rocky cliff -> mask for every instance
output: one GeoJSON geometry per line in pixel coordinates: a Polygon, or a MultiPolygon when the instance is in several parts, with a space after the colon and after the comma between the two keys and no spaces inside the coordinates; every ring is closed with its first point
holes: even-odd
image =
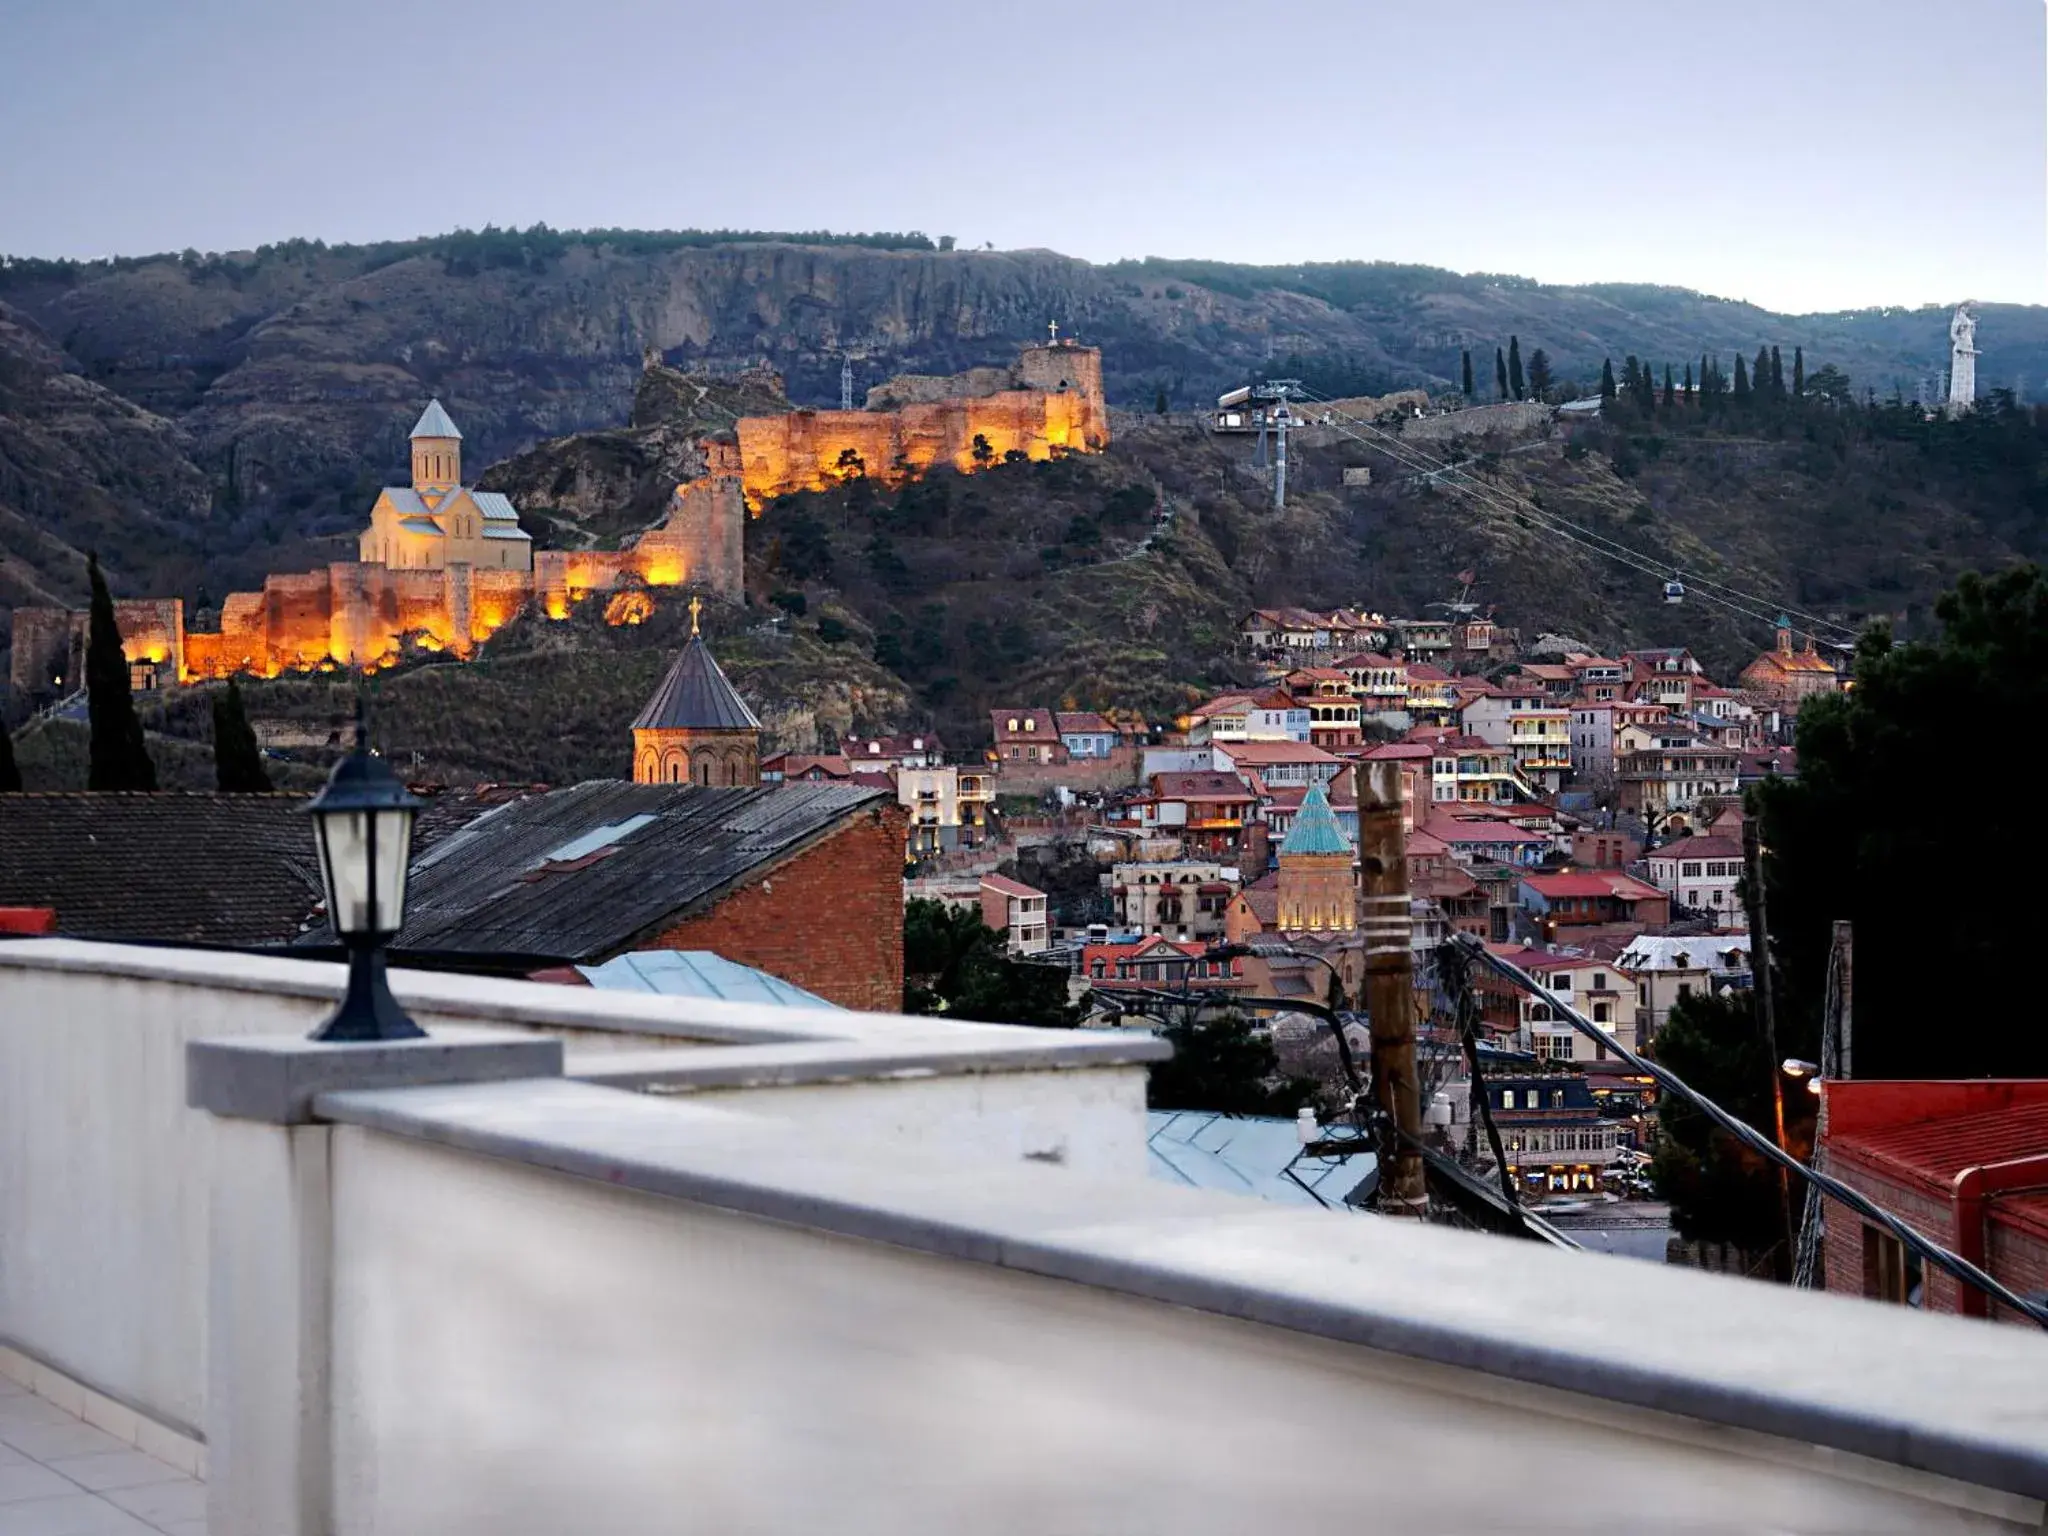
{"type": "MultiPolygon", "coordinates": [[[[648,350],[682,371],[778,370],[797,405],[836,405],[841,361],[851,355],[860,397],[896,378],[1005,367],[1049,322],[1102,349],[1109,400],[1148,410],[1159,395],[1190,409],[1257,370],[1303,372],[1331,395],[1450,385],[1467,348],[1488,394],[1492,348],[1517,333],[1526,357],[1542,346],[1562,378],[1592,379],[1604,355],[1674,360],[1773,343],[1843,367],[1863,386],[1912,393],[1943,363],[1946,317],[1932,310],[1787,317],[1674,289],[1612,285],[1577,289],[1367,262],[1267,269],[1175,260],[1096,266],[1047,251],[973,252],[754,239],[529,231],[330,250],[304,241],[235,256],[141,258],[90,264],[0,262],[1,475],[0,603],[80,597],[78,550],[99,542],[119,590],[203,597],[346,556],[377,485],[403,477],[406,430],[425,396],[439,394],[461,420],[475,465],[524,454],[543,442],[630,419],[648,350]]],[[[658,516],[658,496],[692,470],[682,431],[647,423],[584,444],[573,458],[514,459],[494,480],[549,509],[566,542],[612,540],[658,516]]],[[[1980,332],[1985,389],[2048,379],[2048,311],[1986,305],[1980,332]]]]}

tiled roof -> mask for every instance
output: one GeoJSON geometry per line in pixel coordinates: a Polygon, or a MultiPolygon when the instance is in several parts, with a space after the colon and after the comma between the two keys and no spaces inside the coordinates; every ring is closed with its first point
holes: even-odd
{"type": "Polygon", "coordinates": [[[0,795],[0,905],[54,907],[62,935],[102,940],[256,946],[287,943],[295,936],[322,897],[311,824],[302,813],[307,797],[300,795],[26,793],[0,795]]]}
{"type": "Polygon", "coordinates": [[[1304,742],[1254,740],[1215,743],[1215,751],[1228,757],[1233,763],[1256,766],[1269,766],[1279,764],[1335,764],[1341,761],[1326,750],[1304,742]]]}
{"type": "Polygon", "coordinates": [[[736,887],[891,797],[876,790],[834,783],[728,788],[593,781],[519,800],[458,830],[415,859],[408,892],[407,919],[395,947],[420,951],[511,955],[581,964],[602,960],[657,928],[712,905],[736,887]]]}
{"type": "Polygon", "coordinates": [[[460,440],[462,435],[437,398],[433,398],[428,404],[409,434],[409,438],[451,439],[460,440]]]}
{"type": "Polygon", "coordinates": [[[1164,772],[1155,776],[1158,797],[1164,799],[1205,799],[1235,801],[1248,800],[1250,793],[1242,782],[1233,774],[1201,771],[1164,772]]]}
{"type": "Polygon", "coordinates": [[[632,725],[632,729],[686,729],[759,730],[759,720],[729,682],[700,635],[693,635],[632,725]]]}
{"type": "Polygon", "coordinates": [[[1335,818],[1321,784],[1310,786],[1280,849],[1280,856],[1350,854],[1351,847],[1335,818]]]}
{"type": "Polygon", "coordinates": [[[1648,859],[1659,860],[1709,859],[1720,860],[1741,860],[1745,851],[1736,839],[1707,835],[1692,835],[1660,846],[1646,855],[1648,859]]]}
{"type": "MultiPolygon", "coordinates": [[[[2048,1154],[2048,1103],[2018,1103],[1969,1114],[1952,1115],[1829,1135],[1827,1145],[1830,1158],[1845,1152],[1945,1202],[1953,1197],[1954,1177],[1967,1168],[2048,1154]]],[[[1998,1196],[1989,1204],[1993,1217],[2003,1216],[2048,1236],[2048,1196],[2036,1190],[1998,1196]]]]}
{"type": "Polygon", "coordinates": [[[999,874],[988,874],[980,877],[980,887],[1004,895],[1022,898],[1045,898],[1047,893],[1041,890],[999,874]]]}
{"type": "Polygon", "coordinates": [[[1044,709],[1023,708],[1019,709],[994,709],[990,711],[994,736],[997,743],[1047,740],[1057,742],[1059,732],[1051,711],[1044,709]],[[1009,722],[1015,720],[1017,728],[1011,730],[1009,722]],[[1031,728],[1025,728],[1028,721],[1031,728]]]}
{"type": "Polygon", "coordinates": [[[1083,711],[1079,712],[1057,712],[1054,718],[1058,730],[1062,735],[1072,733],[1113,734],[1116,728],[1099,713],[1083,711]]]}
{"type": "Polygon", "coordinates": [[[1624,900],[1637,900],[1658,897],[1663,894],[1653,887],[1626,875],[1585,871],[1564,871],[1551,874],[1531,874],[1523,877],[1523,882],[1546,897],[1613,897],[1624,900]]]}

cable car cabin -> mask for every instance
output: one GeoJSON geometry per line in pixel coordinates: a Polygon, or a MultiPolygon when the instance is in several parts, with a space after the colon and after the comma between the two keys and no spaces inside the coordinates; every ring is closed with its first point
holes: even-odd
{"type": "Polygon", "coordinates": [[[1680,604],[1684,601],[1685,590],[1681,582],[1674,580],[1663,584],[1663,596],[1666,604],[1680,604]]]}

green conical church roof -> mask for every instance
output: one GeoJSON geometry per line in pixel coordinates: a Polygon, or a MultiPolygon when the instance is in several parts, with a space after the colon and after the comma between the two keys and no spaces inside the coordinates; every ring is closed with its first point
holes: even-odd
{"type": "Polygon", "coordinates": [[[1320,855],[1349,854],[1352,850],[1333,812],[1322,784],[1317,781],[1305,794],[1293,824],[1280,849],[1280,855],[1320,855]]]}

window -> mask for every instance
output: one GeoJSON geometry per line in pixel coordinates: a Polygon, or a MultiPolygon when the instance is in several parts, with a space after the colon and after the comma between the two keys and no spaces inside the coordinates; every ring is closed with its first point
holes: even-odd
{"type": "Polygon", "coordinates": [[[1591,977],[1590,989],[1595,992],[1607,990],[1607,979],[1604,972],[1594,972],[1591,977]]]}
{"type": "Polygon", "coordinates": [[[1605,1002],[1598,1002],[1593,1005],[1593,1022],[1601,1024],[1611,1023],[1612,1013],[1612,1005],[1605,1002]]]}
{"type": "Polygon", "coordinates": [[[1513,1110],[1515,1106],[1515,1094],[1513,1090],[1509,1089],[1501,1091],[1501,1107],[1505,1110],[1513,1110]]]}
{"type": "Polygon", "coordinates": [[[1027,732],[1035,731],[1035,719],[1031,718],[1026,718],[1023,723],[1023,729],[1027,732]]]}
{"type": "Polygon", "coordinates": [[[1920,1256],[1910,1251],[1888,1231],[1866,1224],[1863,1228],[1864,1295],[1882,1301],[1914,1307],[1923,1306],[1923,1271],[1920,1256]]]}
{"type": "Polygon", "coordinates": [[[1561,1109],[1565,1107],[1565,1090],[1560,1088],[1550,1090],[1550,1107],[1554,1109],[1561,1109]]]}
{"type": "Polygon", "coordinates": [[[1539,1107],[1539,1091],[1532,1088],[1525,1091],[1526,1108],[1533,1110],[1539,1107]]]}

